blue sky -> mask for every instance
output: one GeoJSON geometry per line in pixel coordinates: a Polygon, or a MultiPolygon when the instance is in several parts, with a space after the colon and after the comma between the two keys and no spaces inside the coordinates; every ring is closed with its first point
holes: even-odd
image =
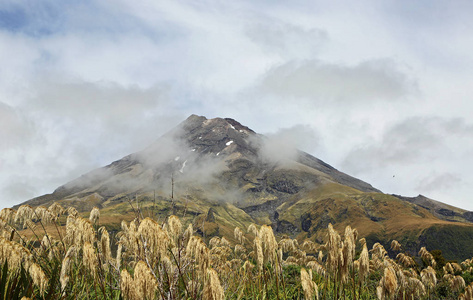
{"type": "Polygon", "coordinates": [[[9,206],[46,193],[83,174],[143,148],[193,113],[210,117],[231,117],[258,132],[289,139],[295,145],[347,173],[362,179],[385,192],[413,196],[420,194],[473,211],[473,154],[472,88],[473,52],[473,4],[469,1],[290,1],[240,1],[227,3],[215,1],[7,1],[0,2],[0,160],[0,205],[9,206]]]}

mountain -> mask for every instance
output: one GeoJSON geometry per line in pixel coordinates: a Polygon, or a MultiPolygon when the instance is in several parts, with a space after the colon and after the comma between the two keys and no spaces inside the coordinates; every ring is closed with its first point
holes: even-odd
{"type": "Polygon", "coordinates": [[[421,246],[442,250],[446,259],[462,259],[471,257],[473,253],[473,234],[472,213],[421,196],[413,198],[385,194],[365,182],[341,172],[311,155],[293,148],[281,141],[269,139],[232,119],[222,118],[207,119],[201,116],[193,115],[145,149],[116,161],[107,166],[92,171],[56,189],[53,193],[35,198],[26,202],[32,206],[49,205],[56,201],[65,206],[73,206],[85,214],[94,206],[101,208],[101,222],[112,229],[119,225],[122,219],[130,220],[138,213],[163,219],[170,214],[176,214],[188,222],[192,222],[201,234],[208,237],[217,234],[226,235],[231,238],[235,225],[245,228],[251,223],[270,224],[278,234],[301,239],[309,238],[318,243],[323,243],[326,237],[326,229],[329,222],[342,231],[347,224],[357,228],[361,236],[365,236],[370,244],[379,241],[387,245],[392,239],[398,239],[408,251],[415,253],[421,246]]]}

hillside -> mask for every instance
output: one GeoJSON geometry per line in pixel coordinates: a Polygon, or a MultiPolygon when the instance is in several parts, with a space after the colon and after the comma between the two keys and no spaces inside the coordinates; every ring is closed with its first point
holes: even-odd
{"type": "Polygon", "coordinates": [[[117,228],[122,219],[133,219],[136,208],[141,207],[142,213],[163,219],[171,214],[176,214],[186,222],[193,222],[198,231],[204,236],[221,235],[231,236],[235,226],[246,227],[251,223],[270,224],[278,234],[302,239],[308,238],[318,243],[325,242],[327,225],[331,223],[340,231],[349,224],[367,238],[369,244],[379,241],[385,244],[396,238],[412,253],[416,253],[421,246],[442,250],[447,259],[464,259],[473,256],[473,234],[472,213],[440,203],[424,197],[410,198],[385,194],[365,182],[348,175],[307,153],[296,150],[285,152],[274,148],[267,138],[232,119],[217,118],[213,119],[193,115],[144,150],[127,156],[104,167],[92,171],[56,189],[53,193],[35,198],[25,203],[33,206],[46,205],[58,202],[65,206],[74,206],[81,212],[88,212],[94,206],[101,208],[102,220],[110,229],[117,228]],[[457,240],[457,234],[463,238],[457,240]]]}

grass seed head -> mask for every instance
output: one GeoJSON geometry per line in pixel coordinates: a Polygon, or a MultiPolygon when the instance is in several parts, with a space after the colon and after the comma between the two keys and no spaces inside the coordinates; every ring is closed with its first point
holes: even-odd
{"type": "Polygon", "coordinates": [[[136,265],[134,271],[134,282],[137,296],[140,297],[137,299],[155,299],[156,290],[157,282],[154,276],[149,268],[145,262],[139,261],[136,265]]]}
{"type": "Polygon", "coordinates": [[[31,277],[33,282],[40,290],[40,294],[43,295],[47,288],[48,284],[48,280],[44,272],[38,264],[34,263],[30,266],[29,271],[29,273],[31,277]]]}
{"type": "Polygon", "coordinates": [[[392,240],[391,245],[391,250],[396,251],[400,251],[401,249],[401,244],[396,240],[392,240]]]}
{"type": "Polygon", "coordinates": [[[12,224],[15,220],[16,215],[16,211],[14,209],[8,208],[3,208],[0,212],[0,218],[4,220],[7,223],[12,224]]]}
{"type": "Polygon", "coordinates": [[[100,216],[100,212],[98,207],[93,207],[93,208],[90,213],[89,218],[90,222],[93,224],[97,224],[98,221],[100,216]]]}
{"type": "Polygon", "coordinates": [[[83,263],[86,268],[86,269],[90,271],[94,278],[96,278],[97,274],[98,259],[95,253],[95,250],[91,243],[88,242],[84,244],[83,249],[83,263]]]}
{"type": "Polygon", "coordinates": [[[168,225],[169,231],[172,237],[176,239],[179,237],[182,232],[182,224],[177,216],[173,215],[171,215],[168,219],[168,225]]]}
{"type": "Polygon", "coordinates": [[[69,281],[69,275],[71,263],[71,261],[70,257],[65,257],[62,263],[61,271],[60,276],[61,289],[64,291],[69,281]]]}
{"type": "Polygon", "coordinates": [[[313,299],[313,295],[315,294],[317,300],[318,298],[318,287],[314,281],[312,281],[312,272],[308,273],[304,268],[301,268],[301,282],[302,288],[304,292],[305,299],[313,299]]]}
{"type": "Polygon", "coordinates": [[[208,268],[206,272],[206,273],[202,295],[202,299],[205,300],[223,300],[225,296],[224,295],[224,291],[220,283],[217,272],[214,269],[208,268]]]}
{"type": "Polygon", "coordinates": [[[132,300],[139,299],[136,294],[134,281],[133,279],[126,269],[121,270],[120,279],[120,288],[122,297],[127,300],[132,300]]]}

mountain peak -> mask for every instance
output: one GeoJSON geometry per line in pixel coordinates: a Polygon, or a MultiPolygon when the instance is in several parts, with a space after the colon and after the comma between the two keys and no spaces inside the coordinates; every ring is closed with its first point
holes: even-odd
{"type": "MultiPolygon", "coordinates": [[[[270,140],[231,118],[207,118],[203,116],[191,115],[171,131],[162,136],[146,149],[129,155],[106,166],[92,171],[56,189],[53,193],[26,202],[31,205],[51,205],[54,201],[66,206],[73,206],[82,212],[97,206],[110,215],[118,225],[121,220],[117,216],[127,215],[132,218],[133,214],[129,204],[130,199],[136,199],[136,204],[152,208],[153,212],[163,217],[173,214],[184,214],[203,233],[202,217],[216,230],[231,232],[235,226],[245,227],[252,223],[272,225],[276,232],[321,241],[324,237],[323,229],[330,223],[339,227],[348,224],[354,225],[364,235],[374,239],[402,238],[400,232],[409,236],[423,235],[416,243],[424,243],[441,231],[448,235],[452,227],[459,232],[473,233],[473,226],[453,222],[473,220],[472,213],[459,210],[421,196],[409,198],[384,194],[367,183],[337,170],[328,164],[305,152],[296,150],[286,153],[270,140]]],[[[464,253],[450,251],[449,258],[462,257],[464,253]]],[[[434,247],[448,251],[454,249],[440,245],[434,247]]],[[[472,236],[465,243],[471,244],[472,236]]]]}

